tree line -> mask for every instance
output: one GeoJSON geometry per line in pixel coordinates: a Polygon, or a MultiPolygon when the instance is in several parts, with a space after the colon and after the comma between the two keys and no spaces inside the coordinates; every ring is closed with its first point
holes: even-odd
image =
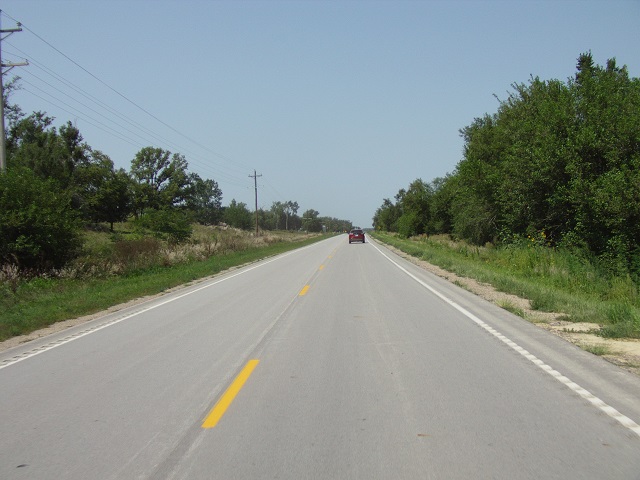
{"type": "MultiPolygon", "coordinates": [[[[188,170],[188,162],[183,155],[154,147],[145,147],[136,153],[129,171],[115,168],[114,163],[106,154],[89,146],[77,128],[69,121],[58,129],[53,125],[54,119],[41,111],[25,116],[18,106],[7,103],[7,96],[16,86],[15,82],[10,84],[4,99],[9,123],[6,136],[7,167],[5,172],[0,172],[0,264],[11,264],[23,269],[43,270],[61,267],[79,254],[82,229],[88,225],[106,223],[112,231],[116,222],[132,221],[141,231],[148,231],[171,242],[183,242],[191,236],[193,222],[208,225],[225,224],[232,227],[250,230],[255,226],[255,212],[250,212],[245,203],[232,200],[227,207],[222,207],[222,192],[216,180],[202,178],[188,170]]],[[[271,209],[258,211],[259,226],[264,230],[347,230],[350,222],[319,216],[318,212],[311,209],[298,216],[299,205],[296,201],[273,202],[271,209]]]]}
{"type": "Polygon", "coordinates": [[[640,278],[640,79],[629,77],[626,66],[619,67],[612,58],[603,66],[595,65],[591,52],[579,55],[575,76],[566,81],[531,79],[525,84],[514,84],[506,100],[499,100],[498,112],[478,118],[459,132],[464,140],[463,156],[452,173],[429,182],[418,179],[399,191],[393,200],[385,198],[373,217],[374,228],[398,233],[406,237],[423,234],[449,234],[478,245],[489,242],[503,245],[524,241],[553,247],[568,248],[595,256],[617,273],[632,273],[636,279],[640,278]]]}

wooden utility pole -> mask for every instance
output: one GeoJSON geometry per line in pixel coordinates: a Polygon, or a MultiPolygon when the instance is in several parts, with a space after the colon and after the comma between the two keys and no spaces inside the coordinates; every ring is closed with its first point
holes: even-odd
{"type": "MultiPolygon", "coordinates": [[[[6,148],[5,133],[4,110],[4,99],[3,76],[6,72],[10,71],[14,66],[23,66],[28,65],[28,61],[17,63],[4,63],[2,60],[2,52],[1,45],[2,41],[13,33],[22,31],[21,25],[18,21],[16,28],[6,29],[0,29],[0,173],[4,172],[6,168],[6,148]],[[4,71],[4,67],[9,67],[8,70],[4,71]],[[8,34],[3,36],[4,33],[8,34]]],[[[2,12],[0,9],[0,18],[2,12]]]]}
{"type": "Polygon", "coordinates": [[[256,235],[257,237],[259,233],[258,226],[258,195],[257,182],[257,178],[263,176],[261,175],[257,175],[256,170],[254,170],[254,174],[253,175],[249,175],[249,177],[254,179],[255,193],[255,219],[256,235]]]}

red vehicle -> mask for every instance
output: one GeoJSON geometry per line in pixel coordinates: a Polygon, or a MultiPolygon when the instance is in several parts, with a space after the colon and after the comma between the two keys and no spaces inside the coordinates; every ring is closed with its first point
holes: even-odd
{"type": "Polygon", "coordinates": [[[360,242],[365,243],[365,235],[363,230],[359,229],[352,229],[349,233],[349,245],[353,242],[360,242]]]}

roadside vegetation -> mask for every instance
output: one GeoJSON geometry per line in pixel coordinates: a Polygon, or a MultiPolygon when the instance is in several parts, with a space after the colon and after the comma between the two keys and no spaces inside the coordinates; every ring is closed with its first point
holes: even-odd
{"type": "Polygon", "coordinates": [[[323,232],[349,231],[352,222],[324,216],[310,207],[298,216],[299,204],[291,200],[274,201],[270,208],[251,212],[245,203],[232,199],[225,207],[222,202],[223,193],[217,182],[189,171],[188,161],[184,155],[153,146],[141,148],[131,160],[129,169],[116,168],[109,156],[87,144],[78,128],[70,121],[56,128],[55,119],[40,111],[27,115],[9,100],[12,92],[21,87],[17,76],[6,85],[3,98],[8,126],[6,134],[6,169],[0,170],[0,341],[16,335],[28,333],[56,322],[92,313],[141,296],[155,294],[167,289],[235,266],[289,250],[323,238],[323,232]]]}
{"type": "Polygon", "coordinates": [[[598,272],[606,271],[608,278],[625,278],[628,274],[636,284],[640,283],[640,79],[630,77],[625,66],[618,66],[615,59],[609,59],[604,66],[596,65],[590,52],[578,56],[575,75],[565,81],[531,78],[527,84],[514,84],[506,99],[499,100],[497,112],[477,118],[468,126],[460,130],[464,143],[463,157],[452,174],[427,182],[419,178],[397,192],[395,200],[385,199],[373,216],[375,230],[395,232],[402,236],[447,234],[476,246],[513,244],[515,248],[531,239],[540,247],[573,252],[580,258],[596,259],[598,272]]]}
{"type": "MultiPolygon", "coordinates": [[[[540,245],[531,239],[517,244],[476,246],[461,240],[454,240],[448,235],[402,237],[396,233],[372,232],[373,237],[410,255],[462,276],[492,285],[495,289],[529,300],[533,310],[561,313],[566,321],[594,323],[594,333],[609,338],[640,338],[640,295],[637,284],[627,275],[615,275],[595,257],[579,256],[567,250],[540,245]],[[596,329],[596,324],[603,328],[596,329]]],[[[522,311],[513,305],[505,304],[503,308],[522,316],[522,311]]]]}
{"type": "Polygon", "coordinates": [[[259,236],[238,229],[200,226],[195,226],[190,241],[178,244],[149,235],[144,235],[131,224],[122,223],[112,233],[106,223],[82,234],[82,254],[61,268],[29,275],[10,264],[4,264],[0,270],[0,341],[19,335],[26,334],[59,321],[94,313],[136,298],[157,294],[171,288],[219,273],[224,270],[307,245],[327,237],[323,234],[279,231],[265,232],[259,236]]]}
{"type": "MultiPolygon", "coordinates": [[[[544,80],[532,76],[527,83],[514,83],[506,99],[498,100],[498,112],[477,118],[459,132],[464,140],[463,156],[453,172],[430,182],[418,178],[391,199],[386,198],[374,214],[373,224],[380,239],[443,268],[491,284],[497,289],[530,299],[533,309],[565,313],[570,321],[602,324],[601,336],[640,338],[640,124],[640,79],[629,76],[626,66],[619,67],[614,57],[603,66],[597,65],[588,51],[578,57],[574,76],[565,80],[544,80]]],[[[517,310],[514,305],[505,305],[506,309],[517,310]]]]}

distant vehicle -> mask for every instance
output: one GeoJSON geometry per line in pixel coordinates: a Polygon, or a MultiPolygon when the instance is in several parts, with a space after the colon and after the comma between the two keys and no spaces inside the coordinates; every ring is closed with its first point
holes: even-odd
{"type": "Polygon", "coordinates": [[[353,242],[360,242],[365,243],[365,235],[363,230],[359,229],[352,229],[349,233],[349,245],[353,242]]]}

